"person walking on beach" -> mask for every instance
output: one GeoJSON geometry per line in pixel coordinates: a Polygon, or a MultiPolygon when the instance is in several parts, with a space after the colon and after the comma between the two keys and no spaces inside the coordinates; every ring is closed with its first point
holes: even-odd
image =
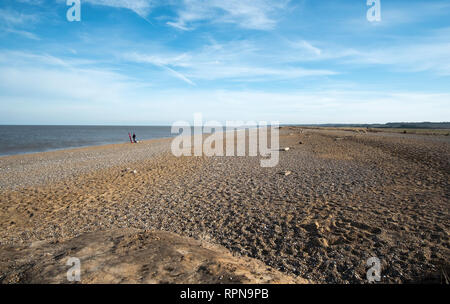
{"type": "Polygon", "coordinates": [[[136,136],[134,132],[133,131],[132,139],[133,137],[133,142],[136,143],[137,143],[136,138],[136,136]]]}

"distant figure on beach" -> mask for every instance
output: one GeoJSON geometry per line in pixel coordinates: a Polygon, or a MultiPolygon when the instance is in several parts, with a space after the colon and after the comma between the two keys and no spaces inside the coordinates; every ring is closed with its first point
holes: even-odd
{"type": "Polygon", "coordinates": [[[133,131],[132,139],[133,137],[133,142],[136,143],[137,143],[136,138],[136,136],[134,132],[133,131]]]}

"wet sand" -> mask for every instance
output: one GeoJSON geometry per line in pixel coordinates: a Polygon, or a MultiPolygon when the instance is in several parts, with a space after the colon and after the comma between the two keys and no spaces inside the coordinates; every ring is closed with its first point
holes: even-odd
{"type": "Polygon", "coordinates": [[[137,231],[165,231],[220,246],[238,258],[252,258],[290,278],[320,283],[366,283],[366,260],[376,255],[382,262],[382,283],[439,281],[449,265],[450,203],[450,137],[385,133],[362,133],[334,130],[309,130],[285,126],[280,131],[280,147],[290,146],[291,150],[281,152],[278,167],[260,168],[260,157],[174,157],[170,152],[170,139],[147,141],[137,145],[125,144],[32,154],[0,158],[0,280],[4,281],[24,269],[34,270],[32,244],[41,241],[53,243],[70,242],[89,233],[103,233],[133,229],[137,231]],[[16,248],[17,260],[12,262],[11,248],[16,248]],[[291,175],[280,174],[291,170],[291,175]]]}

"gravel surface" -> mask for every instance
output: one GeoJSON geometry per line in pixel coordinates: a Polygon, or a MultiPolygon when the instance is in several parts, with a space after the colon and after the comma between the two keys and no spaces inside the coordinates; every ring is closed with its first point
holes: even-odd
{"type": "Polygon", "coordinates": [[[41,185],[59,181],[68,178],[91,172],[99,169],[103,169],[132,162],[141,161],[168,151],[170,145],[171,139],[156,139],[158,140],[143,141],[138,144],[116,144],[56,151],[12,156],[0,156],[0,190],[18,189],[29,186],[41,185]]]}
{"type": "Polygon", "coordinates": [[[7,164],[7,173],[1,175],[0,222],[0,240],[4,246],[27,243],[38,240],[65,240],[88,232],[118,228],[130,228],[163,230],[222,245],[234,253],[255,258],[291,276],[299,276],[319,283],[366,283],[367,259],[376,255],[382,263],[382,283],[419,282],[427,280],[439,280],[441,272],[448,271],[450,251],[449,183],[450,141],[448,137],[399,134],[371,133],[363,134],[344,131],[304,130],[292,127],[281,129],[280,147],[290,147],[289,151],[281,151],[279,165],[273,168],[260,168],[259,157],[174,157],[168,151],[170,140],[144,143],[140,146],[125,145],[97,151],[78,149],[63,157],[64,152],[43,153],[39,156],[21,156],[0,159],[1,169],[7,164]]]}

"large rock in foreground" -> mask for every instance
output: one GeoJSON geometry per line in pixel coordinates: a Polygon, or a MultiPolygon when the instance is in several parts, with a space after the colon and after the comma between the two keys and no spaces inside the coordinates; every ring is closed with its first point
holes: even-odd
{"type": "Polygon", "coordinates": [[[70,257],[79,258],[81,266],[81,283],[237,283],[308,283],[306,280],[287,276],[269,267],[257,260],[245,257],[234,257],[223,247],[202,242],[170,233],[159,231],[143,231],[131,229],[118,230],[88,233],[63,242],[35,242],[28,246],[0,248],[0,283],[70,283],[67,279],[67,271],[72,267],[65,265],[70,257]]]}

